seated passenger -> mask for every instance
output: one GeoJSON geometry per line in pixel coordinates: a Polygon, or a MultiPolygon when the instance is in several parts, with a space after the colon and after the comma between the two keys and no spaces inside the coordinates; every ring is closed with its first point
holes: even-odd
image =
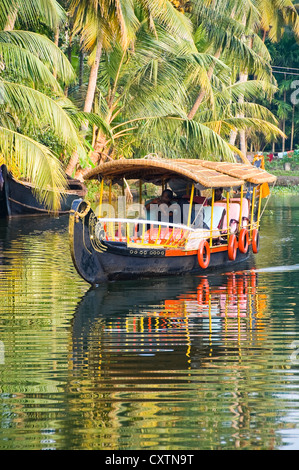
{"type": "Polygon", "coordinates": [[[167,189],[162,192],[161,196],[153,199],[145,203],[145,207],[147,212],[147,220],[161,220],[161,218],[171,223],[173,222],[173,215],[172,211],[168,209],[175,201],[173,197],[173,191],[167,189]],[[157,212],[156,207],[159,207],[159,210],[157,212]]]}
{"type": "Polygon", "coordinates": [[[147,202],[146,202],[145,206],[146,210],[149,210],[151,204],[159,204],[157,205],[165,204],[168,206],[170,206],[172,202],[173,198],[173,193],[171,190],[167,189],[163,191],[160,197],[155,198],[147,202]]]}
{"type": "MultiPolygon", "coordinates": [[[[216,188],[214,191],[214,202],[219,202],[225,199],[222,195],[223,191],[223,190],[222,186],[221,188],[216,188]]],[[[212,197],[211,197],[207,199],[207,205],[211,205],[212,203],[212,197]]]]}

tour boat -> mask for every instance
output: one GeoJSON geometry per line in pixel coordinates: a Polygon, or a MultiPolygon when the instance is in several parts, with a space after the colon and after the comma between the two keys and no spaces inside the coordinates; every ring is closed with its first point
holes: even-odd
{"type": "MultiPolygon", "coordinates": [[[[34,185],[26,181],[19,180],[13,177],[12,175],[7,169],[6,165],[2,165],[0,168],[0,218],[9,217],[33,215],[50,215],[51,213],[43,203],[39,202],[35,195],[35,189],[34,185]]],[[[86,186],[78,180],[68,177],[67,178],[68,187],[61,195],[61,206],[56,215],[68,214],[70,212],[71,206],[74,200],[85,196],[87,192],[86,186]]]]}
{"type": "Polygon", "coordinates": [[[260,222],[264,206],[261,201],[269,197],[271,184],[275,183],[276,177],[264,170],[249,164],[187,159],[170,160],[153,158],[123,159],[103,163],[86,173],[85,180],[98,180],[100,184],[99,206],[93,211],[89,202],[79,199],[73,202],[69,224],[71,253],[74,265],[82,278],[93,286],[110,280],[203,273],[211,269],[226,268],[247,259],[251,253],[258,253],[260,222]],[[127,206],[124,194],[125,184],[139,189],[139,202],[127,206]],[[144,201],[144,197],[155,188],[159,189],[161,195],[166,189],[172,200],[165,202],[163,198],[154,197],[149,201],[144,201]],[[103,199],[104,183],[109,187],[109,201],[104,203],[103,199]],[[118,187],[118,202],[112,201],[112,191],[118,187]]]}

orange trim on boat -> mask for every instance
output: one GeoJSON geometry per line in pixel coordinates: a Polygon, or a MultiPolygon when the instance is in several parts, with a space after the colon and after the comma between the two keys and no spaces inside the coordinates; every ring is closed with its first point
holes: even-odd
{"type": "MultiPolygon", "coordinates": [[[[165,254],[165,256],[186,256],[197,255],[198,251],[197,250],[183,251],[185,250],[175,249],[166,249],[165,254]]],[[[224,246],[218,245],[220,246],[217,246],[211,247],[210,252],[212,253],[216,252],[227,251],[228,247],[226,245],[224,246]]]]}
{"type": "Polygon", "coordinates": [[[197,255],[197,250],[187,251],[176,249],[170,249],[165,251],[165,256],[169,256],[167,257],[174,256],[186,256],[197,255]]]}
{"type": "MultiPolygon", "coordinates": [[[[193,256],[198,254],[198,251],[196,250],[185,251],[180,249],[174,249],[176,248],[168,249],[166,248],[165,252],[165,256],[169,257],[174,256],[172,257],[181,256],[193,256]]],[[[228,246],[226,245],[218,245],[210,248],[211,255],[213,253],[219,252],[228,251],[228,246]]],[[[248,245],[252,245],[252,240],[248,239],[248,245]]]]}

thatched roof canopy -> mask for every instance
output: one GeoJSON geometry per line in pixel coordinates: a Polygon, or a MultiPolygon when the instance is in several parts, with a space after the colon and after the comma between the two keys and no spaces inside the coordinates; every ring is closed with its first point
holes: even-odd
{"type": "MultiPolygon", "coordinates": [[[[222,172],[233,177],[240,178],[248,182],[255,184],[270,183],[274,183],[277,178],[273,175],[262,169],[256,167],[250,164],[222,162],[199,161],[201,165],[207,168],[222,172]]],[[[189,160],[190,163],[194,160],[189,160]]]]}
{"type": "Polygon", "coordinates": [[[85,180],[102,178],[117,183],[122,181],[122,178],[131,179],[140,179],[145,182],[151,182],[158,184],[174,178],[178,178],[197,183],[207,188],[226,187],[236,187],[241,185],[248,181],[255,184],[259,184],[265,182],[274,182],[276,178],[265,171],[249,165],[235,163],[219,162],[213,162],[202,160],[181,160],[145,159],[124,159],[116,160],[104,163],[89,171],[85,176],[85,180]]]}

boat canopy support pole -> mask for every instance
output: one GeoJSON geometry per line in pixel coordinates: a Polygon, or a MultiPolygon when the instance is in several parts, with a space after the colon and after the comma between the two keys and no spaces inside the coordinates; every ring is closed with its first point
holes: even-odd
{"type": "Polygon", "coordinates": [[[257,226],[258,230],[260,225],[261,210],[262,194],[262,188],[260,184],[259,190],[259,194],[258,209],[257,226]]]}
{"type": "Polygon", "coordinates": [[[210,239],[210,247],[212,247],[213,237],[213,214],[214,210],[215,194],[215,190],[213,187],[212,191],[212,195],[211,212],[211,222],[210,239]]]}
{"type": "Polygon", "coordinates": [[[241,190],[240,203],[240,207],[239,224],[239,231],[241,231],[242,227],[242,220],[243,204],[243,197],[244,189],[244,185],[241,185],[241,190]]]}
{"type": "Polygon", "coordinates": [[[252,199],[251,216],[250,231],[251,236],[252,236],[253,226],[254,215],[255,201],[256,188],[254,186],[253,190],[252,199]]]}
{"type": "Polygon", "coordinates": [[[229,242],[230,232],[230,218],[229,213],[230,195],[228,190],[226,193],[226,203],[227,227],[227,242],[229,242]]]}
{"type": "Polygon", "coordinates": [[[191,221],[192,210],[194,195],[195,186],[196,185],[192,184],[191,194],[189,204],[189,210],[188,217],[187,226],[190,227],[191,221]]]}
{"type": "Polygon", "coordinates": [[[103,196],[104,181],[102,178],[101,183],[100,192],[99,209],[99,217],[101,217],[102,206],[103,196]]]}

